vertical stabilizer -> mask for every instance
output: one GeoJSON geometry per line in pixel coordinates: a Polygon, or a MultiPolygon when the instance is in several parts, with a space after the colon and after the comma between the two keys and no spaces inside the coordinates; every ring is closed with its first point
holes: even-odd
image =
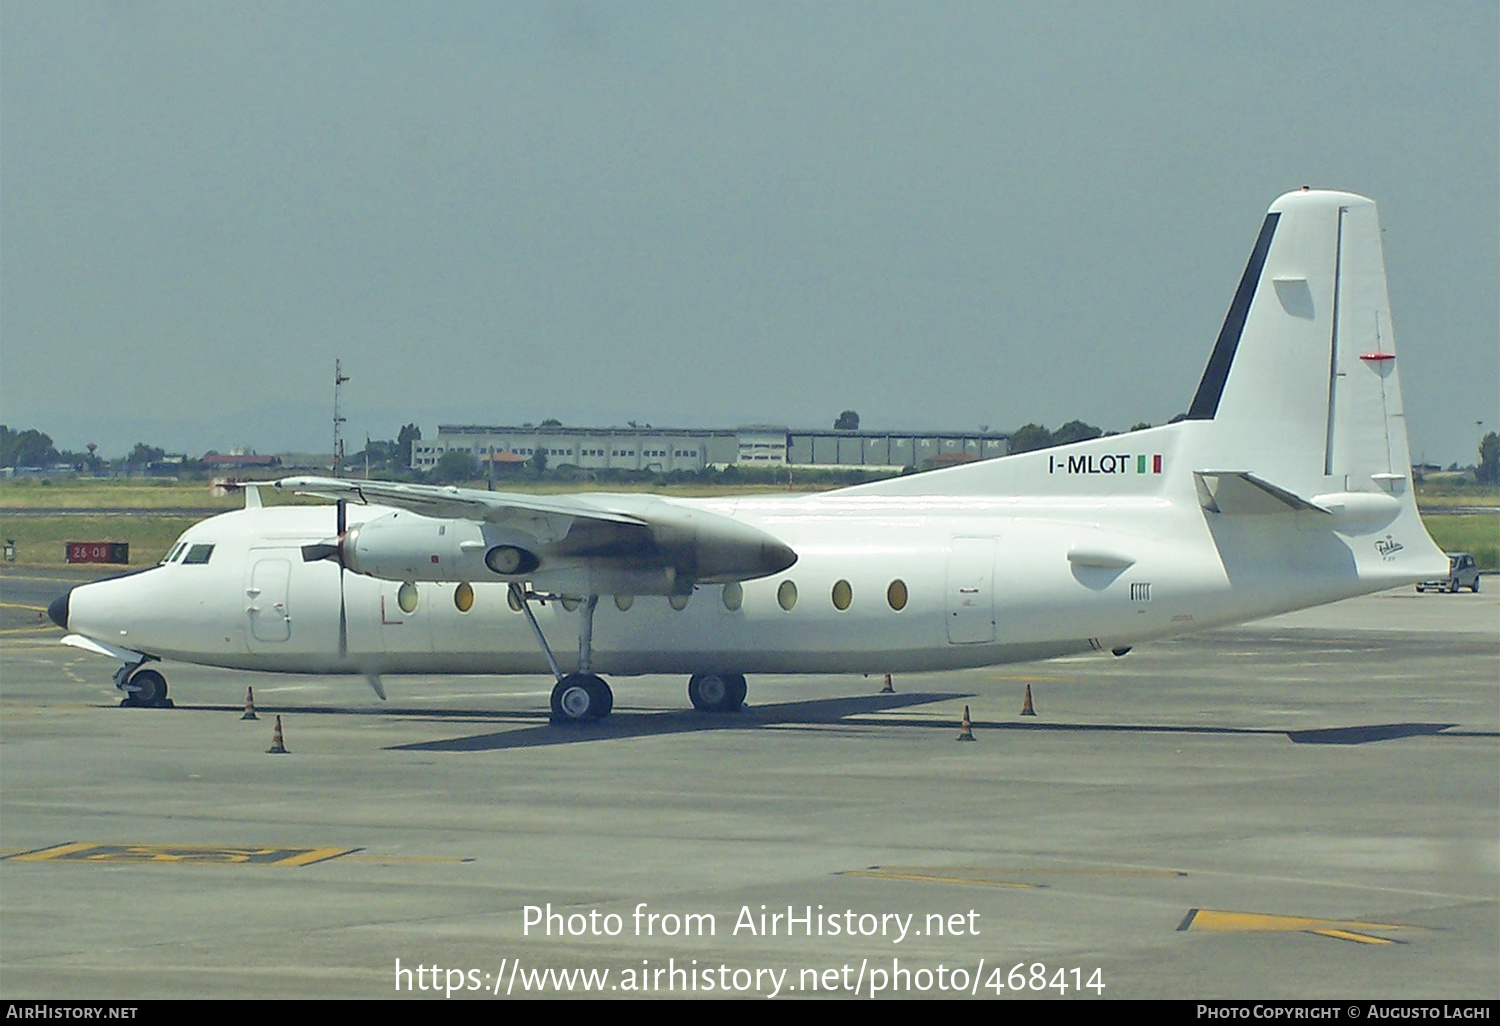
{"type": "Polygon", "coordinates": [[[1225,565],[1239,580],[1279,565],[1313,582],[1354,578],[1359,584],[1345,595],[1438,575],[1447,563],[1421,524],[1413,489],[1378,217],[1373,201],[1350,193],[1304,190],[1282,196],[1271,207],[1188,415],[1195,485],[1225,565]],[[1339,549],[1318,550],[1312,541],[1320,524],[1342,539],[1339,549]],[[1277,526],[1248,523],[1267,514],[1279,514],[1277,526]],[[1300,517],[1300,526],[1289,526],[1286,516],[1300,517]],[[1352,576],[1339,569],[1347,559],[1352,576]]]}
{"type": "Polygon", "coordinates": [[[1187,417],[1214,424],[1204,455],[1222,468],[1254,473],[1302,495],[1332,492],[1402,492],[1408,489],[1409,461],[1377,212],[1372,200],[1342,192],[1303,190],[1280,197],[1269,211],[1187,417]]]}

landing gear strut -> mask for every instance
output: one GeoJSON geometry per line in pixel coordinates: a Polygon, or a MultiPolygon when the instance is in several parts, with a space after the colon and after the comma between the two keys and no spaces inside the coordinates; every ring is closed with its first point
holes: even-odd
{"type": "Polygon", "coordinates": [[[689,698],[696,710],[707,712],[733,712],[742,708],[747,692],[747,684],[743,675],[722,673],[694,675],[688,683],[689,698]]]}
{"type": "Polygon", "coordinates": [[[578,672],[564,675],[541,630],[530,607],[528,594],[522,585],[512,583],[510,587],[529,623],[556,680],[550,700],[553,723],[575,723],[601,719],[609,715],[613,706],[612,691],[605,680],[591,672],[592,622],[598,599],[597,595],[590,595],[580,608],[578,672]]]}

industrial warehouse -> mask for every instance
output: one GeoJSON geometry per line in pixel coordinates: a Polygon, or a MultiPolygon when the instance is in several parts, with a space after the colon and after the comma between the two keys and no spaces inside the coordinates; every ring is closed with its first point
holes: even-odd
{"type": "Polygon", "coordinates": [[[413,443],[411,467],[418,471],[430,471],[447,451],[469,451],[483,465],[499,470],[543,454],[551,467],[570,465],[585,469],[639,470],[663,473],[732,466],[849,467],[896,470],[970,462],[1009,454],[1009,434],[994,432],[903,432],[788,428],[774,425],[749,425],[726,429],[683,429],[636,426],[601,428],[568,427],[554,424],[541,426],[440,425],[435,439],[413,443]]]}

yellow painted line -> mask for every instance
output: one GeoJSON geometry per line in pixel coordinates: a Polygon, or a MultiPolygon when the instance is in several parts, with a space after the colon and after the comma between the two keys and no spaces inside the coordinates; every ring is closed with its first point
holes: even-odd
{"type": "Polygon", "coordinates": [[[362,849],[333,847],[297,848],[187,845],[107,844],[91,842],[74,842],[7,856],[10,861],[27,862],[66,862],[148,864],[305,866],[354,853],[362,849]]]}
{"type": "Polygon", "coordinates": [[[471,857],[417,856],[387,856],[366,854],[364,855],[349,855],[342,861],[384,864],[402,864],[406,863],[425,864],[453,864],[470,863],[476,861],[471,857]]]}
{"type": "Polygon", "coordinates": [[[997,681],[1042,682],[1055,682],[1072,683],[1077,682],[1077,678],[1069,678],[1050,676],[1020,675],[1003,675],[992,678],[997,681]]]}
{"type": "Polygon", "coordinates": [[[879,878],[967,883],[1017,887],[1036,887],[1045,885],[1014,882],[1015,877],[1057,876],[1174,878],[1187,876],[1185,872],[1174,870],[1139,870],[1092,868],[1008,867],[947,867],[885,866],[844,872],[839,875],[879,878]]]}
{"type": "Polygon", "coordinates": [[[0,608],[20,609],[41,612],[46,612],[46,607],[28,604],[12,603],[0,601],[0,608]]]}
{"type": "Polygon", "coordinates": [[[1001,870],[973,870],[977,872],[996,872],[1001,871],[1012,874],[1025,875],[1081,876],[1172,878],[1188,876],[1186,872],[1175,870],[1136,870],[1093,868],[1070,869],[1066,868],[1035,868],[1021,867],[1001,870]]]}
{"type": "Polygon", "coordinates": [[[1337,929],[1308,931],[1315,934],[1332,938],[1367,944],[1380,945],[1394,944],[1398,942],[1391,939],[1337,929]]]}
{"type": "Polygon", "coordinates": [[[1373,935],[1367,931],[1386,932],[1419,929],[1410,925],[1341,920],[1210,909],[1191,909],[1178,927],[1179,931],[1198,930],[1213,932],[1305,932],[1352,942],[1381,945],[1401,942],[1373,935]]]}
{"type": "Polygon", "coordinates": [[[950,876],[933,873],[899,872],[878,869],[842,871],[839,875],[845,876],[923,882],[935,882],[968,885],[988,886],[1019,889],[1035,889],[1042,885],[995,879],[987,879],[970,876],[950,876]]]}
{"type": "Polygon", "coordinates": [[[24,634],[39,635],[59,631],[61,629],[49,624],[45,625],[38,625],[15,628],[0,629],[0,635],[24,634]]]}

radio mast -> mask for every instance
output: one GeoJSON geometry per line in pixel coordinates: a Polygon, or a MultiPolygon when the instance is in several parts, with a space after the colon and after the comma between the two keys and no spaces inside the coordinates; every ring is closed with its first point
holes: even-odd
{"type": "Polygon", "coordinates": [[[333,453],[332,476],[336,478],[340,476],[344,455],[344,448],[341,436],[342,425],[347,419],[341,415],[341,391],[342,385],[351,379],[342,374],[340,360],[336,358],[335,365],[335,380],[333,422],[333,453]]]}

